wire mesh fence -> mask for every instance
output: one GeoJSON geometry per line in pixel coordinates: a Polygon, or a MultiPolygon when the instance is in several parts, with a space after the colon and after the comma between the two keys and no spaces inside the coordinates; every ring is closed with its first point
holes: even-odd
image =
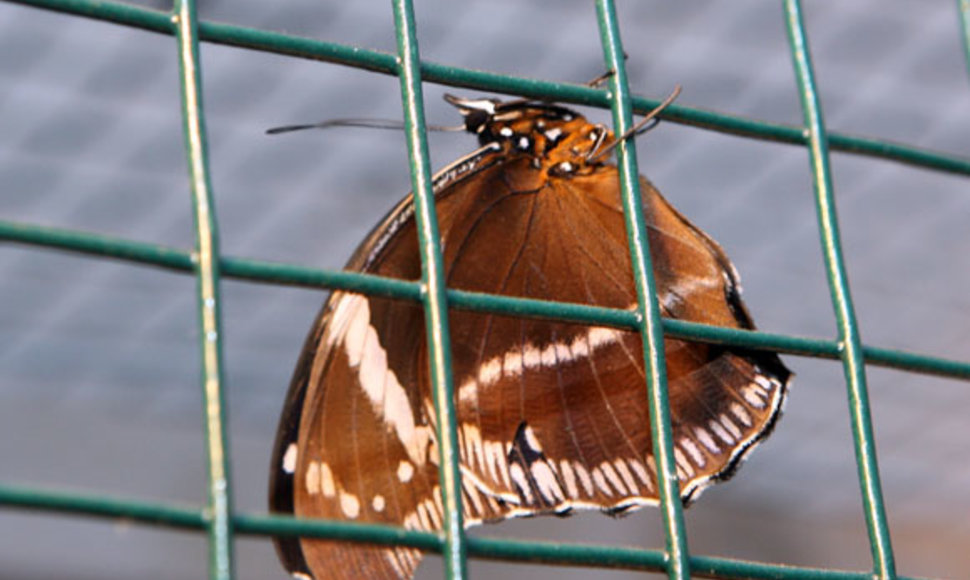
{"type": "MultiPolygon", "coordinates": [[[[196,21],[192,2],[179,2],[171,13],[112,3],[46,1],[22,3],[174,36],[181,64],[182,104],[196,227],[196,247],[192,251],[91,233],[6,221],[0,223],[0,239],[155,266],[196,276],[209,481],[207,503],[201,510],[102,496],[50,492],[0,483],[0,503],[10,506],[112,517],[206,531],[209,544],[210,578],[232,578],[234,534],[293,534],[383,543],[400,543],[443,554],[446,577],[465,578],[467,556],[542,562],[624,567],[665,572],[671,579],[700,575],[719,577],[896,577],[893,550],[881,492],[866,385],[865,365],[876,365],[964,379],[970,378],[970,363],[863,344],[859,334],[839,240],[828,149],[875,157],[962,176],[970,175],[970,160],[907,146],[827,132],[822,119],[799,2],[791,0],[784,3],[793,62],[805,117],[804,128],[771,124],[674,105],[663,114],[667,120],[743,136],[804,145],[812,163],[820,235],[839,338],[823,340],[759,332],[734,331],[659,318],[653,298],[642,303],[638,313],[585,306],[556,304],[448,290],[436,266],[441,252],[432,242],[423,258],[433,274],[419,283],[224,256],[220,251],[216,216],[211,192],[201,94],[202,69],[198,52],[201,41],[326,61],[400,77],[412,164],[412,185],[419,203],[431,208],[428,156],[421,95],[422,81],[612,109],[617,132],[631,125],[631,112],[647,113],[657,101],[632,96],[627,88],[618,18],[610,1],[596,3],[606,68],[617,71],[608,90],[498,75],[421,62],[412,6],[401,0],[393,3],[398,42],[397,55],[234,26],[196,21]],[[443,497],[458,522],[441,535],[341,522],[305,521],[274,516],[234,513],[225,422],[219,282],[222,277],[319,288],[335,288],[422,301],[435,332],[451,307],[617,326],[643,332],[645,349],[655,351],[665,335],[841,360],[845,372],[854,446],[872,554],[872,570],[853,572],[785,566],[696,555],[689,550],[680,504],[669,487],[662,508],[667,541],[663,550],[525,542],[464,536],[460,522],[460,497],[443,497]]],[[[453,416],[445,345],[435,340],[432,375],[440,377],[439,417],[453,416]]],[[[662,441],[658,463],[672,464],[672,449],[662,421],[653,421],[655,440],[662,441]]],[[[662,378],[649,385],[653,416],[661,418],[666,404],[662,378]]],[[[630,227],[642,222],[635,190],[627,190],[630,227]]],[[[441,420],[438,440],[455,444],[454,421],[441,420]]],[[[433,218],[418,211],[418,222],[434,242],[433,218]]],[[[642,281],[643,296],[655,295],[648,276],[642,281]]],[[[632,163],[632,155],[621,152],[620,163],[632,163]]],[[[649,369],[663,363],[648,358],[649,369]]],[[[649,257],[640,266],[649,273],[649,257]]],[[[454,463],[449,477],[458,477],[454,463]]]]}

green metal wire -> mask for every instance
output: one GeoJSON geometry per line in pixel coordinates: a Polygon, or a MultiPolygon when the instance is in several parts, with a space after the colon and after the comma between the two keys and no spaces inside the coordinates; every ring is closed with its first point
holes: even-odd
{"type": "MultiPolygon", "coordinates": [[[[0,484],[0,503],[13,507],[107,518],[187,530],[205,530],[208,523],[205,513],[197,509],[154,502],[0,484]]],[[[477,557],[507,561],[556,564],[651,571],[664,571],[666,558],[663,551],[590,544],[511,540],[470,536],[466,541],[469,554],[477,557]]],[[[390,526],[353,522],[295,518],[275,515],[236,514],[231,521],[238,534],[259,536],[294,535],[391,545],[403,545],[433,552],[442,552],[443,541],[438,534],[408,530],[390,526]]],[[[760,563],[719,557],[691,556],[690,561],[694,577],[734,578],[854,580],[871,580],[872,573],[760,563]]]]}
{"type": "Polygon", "coordinates": [[[224,390],[219,285],[219,243],[215,207],[209,175],[201,87],[201,75],[194,0],[176,0],[173,18],[179,58],[185,140],[196,230],[196,251],[193,257],[197,282],[204,405],[204,414],[208,483],[208,503],[206,514],[209,543],[209,577],[213,580],[230,580],[233,576],[233,531],[231,521],[231,487],[224,390]]]}
{"type": "MultiPolygon", "coordinates": [[[[690,577],[689,552],[673,446],[673,436],[668,395],[663,332],[648,244],[648,237],[639,185],[639,173],[634,139],[622,140],[616,150],[622,200],[632,263],[633,276],[637,294],[637,311],[641,323],[638,329],[642,340],[653,451],[656,464],[658,492],[665,531],[667,575],[672,580],[685,580],[690,577]]],[[[624,55],[615,7],[610,0],[597,0],[596,6],[605,65],[610,72],[609,85],[613,98],[614,135],[625,135],[633,126],[631,99],[625,69],[624,55]]]]}
{"type": "MultiPolygon", "coordinates": [[[[226,24],[199,22],[199,38],[208,42],[333,63],[390,75],[397,75],[396,56],[388,53],[226,24]]],[[[582,85],[512,77],[488,72],[458,68],[422,61],[420,68],[423,81],[476,90],[491,91],[525,97],[547,98],[563,102],[605,108],[612,106],[608,96],[601,90],[582,85]]],[[[970,175],[970,159],[920,148],[868,138],[833,132],[828,135],[830,147],[834,150],[873,157],[960,175],[970,175]]],[[[807,144],[803,128],[742,118],[737,116],[673,104],[659,116],[666,120],[739,136],[800,145],[807,144]]],[[[169,13],[117,2],[92,0],[5,0],[11,3],[27,5],[125,25],[163,34],[172,34],[169,13]]],[[[647,113],[659,104],[658,100],[634,96],[632,103],[636,113],[647,113]]]]}
{"type": "MultiPolygon", "coordinates": [[[[193,272],[192,252],[92,233],[11,222],[0,220],[0,240],[94,256],[103,257],[180,272],[193,272]]],[[[421,301],[422,285],[418,283],[354,272],[324,270],[300,266],[223,256],[220,262],[221,276],[242,280],[318,289],[329,288],[415,301],[421,301]]],[[[451,289],[447,291],[450,308],[608,326],[631,330],[639,329],[638,314],[627,310],[500,296],[451,289]]],[[[667,336],[742,347],[768,349],[791,354],[832,359],[840,359],[840,341],[726,328],[664,318],[664,331],[667,336]]],[[[948,359],[863,344],[866,363],[906,371],[970,381],[970,362],[948,359]]]]}
{"type": "Polygon", "coordinates": [[[842,361],[847,384],[853,437],[875,573],[879,578],[890,579],[895,577],[894,558],[883,500],[876,455],[875,440],[870,413],[861,340],[852,302],[846,268],[841,247],[824,122],[816,88],[809,49],[799,0],[784,0],[787,26],[809,141],[809,146],[823,254],[842,348],[842,361]]]}
{"type": "MultiPolygon", "coordinates": [[[[192,0],[177,1],[174,14],[119,3],[88,0],[14,0],[19,3],[128,25],[176,37],[180,59],[186,141],[197,235],[195,252],[90,233],[0,221],[0,239],[196,274],[198,284],[209,483],[207,506],[202,510],[141,501],[0,485],[0,505],[126,519],[152,524],[207,531],[210,550],[210,578],[227,579],[233,577],[233,532],[262,535],[299,535],[410,546],[443,554],[448,578],[465,578],[466,554],[508,560],[666,571],[672,579],[694,575],[728,578],[871,578],[873,574],[768,564],[689,555],[674,466],[662,347],[663,335],[842,360],[846,375],[856,453],[876,576],[895,578],[893,554],[881,496],[863,363],[970,380],[970,363],[864,345],[860,342],[839,242],[827,147],[970,176],[970,160],[898,144],[824,132],[798,0],[784,0],[788,26],[807,128],[765,123],[687,107],[671,106],[662,114],[665,119],[742,136],[807,145],[811,154],[822,243],[839,330],[838,341],[729,329],[659,318],[639,197],[636,162],[632,142],[619,147],[618,155],[639,304],[636,312],[449,290],[444,286],[424,130],[421,83],[425,79],[455,86],[611,108],[617,133],[632,125],[631,111],[647,112],[658,104],[655,100],[632,97],[627,87],[615,10],[610,0],[597,0],[597,11],[607,66],[616,72],[607,91],[576,85],[510,77],[420,62],[410,1],[392,0],[398,39],[398,55],[220,24],[196,22],[192,0]],[[223,380],[218,287],[222,275],[253,281],[348,290],[423,302],[430,341],[440,458],[442,492],[446,523],[442,534],[409,531],[389,526],[232,513],[223,380]],[[665,551],[580,544],[559,544],[465,537],[462,527],[456,429],[452,397],[447,318],[448,307],[614,326],[642,332],[655,453],[661,480],[662,509],[667,533],[665,551]],[[207,167],[198,52],[199,40],[328,61],[400,77],[424,269],[421,283],[221,256],[207,167]]],[[[958,0],[967,50],[970,68],[970,11],[967,0],[958,0]]]]}
{"type": "Polygon", "coordinates": [[[468,574],[461,499],[460,457],[454,403],[444,260],[441,251],[424,118],[419,53],[413,7],[410,0],[392,0],[400,66],[399,75],[404,111],[405,127],[411,171],[411,179],[422,268],[423,298],[429,353],[430,374],[437,421],[437,445],[439,456],[439,474],[443,507],[443,532],[445,536],[443,555],[445,577],[452,580],[463,579],[468,574]]]}

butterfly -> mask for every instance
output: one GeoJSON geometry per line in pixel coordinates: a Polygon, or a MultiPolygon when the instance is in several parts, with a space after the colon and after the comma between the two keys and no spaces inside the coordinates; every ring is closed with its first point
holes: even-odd
{"type": "MultiPolygon", "coordinates": [[[[455,310],[449,311],[464,523],[468,526],[518,517],[592,509],[615,515],[658,502],[657,467],[653,456],[640,333],[614,328],[455,310]]],[[[478,136],[480,148],[436,174],[433,184],[447,283],[449,288],[633,310],[637,304],[620,195],[618,169],[606,159],[617,141],[607,127],[589,122],[576,111],[547,102],[465,98],[445,96],[463,116],[465,130],[478,136]]],[[[298,361],[281,418],[271,465],[270,510],[295,516],[391,524],[414,530],[438,531],[442,524],[435,411],[432,401],[423,310],[419,303],[334,290],[311,329],[298,361]]],[[[769,434],[779,417],[791,374],[775,353],[668,338],[664,340],[675,459],[683,502],[689,503],[711,484],[729,478],[746,455],[769,434]]],[[[660,310],[668,318],[749,330],[755,327],[740,297],[739,275],[719,245],[674,209],[644,177],[639,180],[660,310]]],[[[345,543],[328,539],[277,537],[277,552],[295,578],[410,578],[422,557],[418,549],[345,543]]],[[[346,269],[411,281],[421,276],[413,201],[409,195],[391,210],[356,250],[346,269]]]]}

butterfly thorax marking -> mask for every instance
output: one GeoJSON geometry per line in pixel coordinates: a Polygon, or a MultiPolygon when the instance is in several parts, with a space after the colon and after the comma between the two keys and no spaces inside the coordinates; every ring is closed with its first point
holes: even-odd
{"type": "Polygon", "coordinates": [[[468,131],[477,134],[482,145],[498,144],[505,156],[526,155],[531,157],[533,167],[547,176],[564,177],[578,175],[588,175],[604,164],[598,153],[609,147],[613,141],[613,133],[602,125],[590,123],[585,117],[567,108],[528,101],[516,101],[505,103],[489,99],[470,100],[451,97],[449,101],[459,109],[465,118],[465,126],[468,131]]]}

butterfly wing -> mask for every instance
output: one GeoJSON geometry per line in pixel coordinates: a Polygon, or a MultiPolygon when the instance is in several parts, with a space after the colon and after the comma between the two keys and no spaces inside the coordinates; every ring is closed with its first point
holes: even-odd
{"type": "MultiPolygon", "coordinates": [[[[451,317],[452,350],[466,488],[473,501],[465,507],[469,522],[588,508],[614,512],[658,502],[640,337],[636,332],[453,310],[451,317]]],[[[620,308],[634,308],[636,303],[616,168],[605,164],[588,175],[542,179],[524,158],[477,179],[475,193],[461,196],[467,205],[442,222],[449,287],[620,308]]],[[[665,342],[676,459],[685,501],[715,480],[729,477],[745,453],[774,425],[789,376],[776,355],[667,338],[665,342]]],[[[640,179],[661,310],[665,316],[726,327],[753,328],[739,296],[736,274],[720,247],[676,212],[648,181],[640,179]]]]}
{"type": "MultiPolygon", "coordinates": [[[[466,525],[518,516],[593,508],[614,513],[657,502],[656,470],[652,454],[640,335],[626,330],[454,310],[449,313],[466,525]]],[[[427,368],[427,346],[421,307],[411,302],[334,291],[310,336],[292,384],[277,444],[271,496],[276,510],[304,516],[393,524],[412,529],[437,530],[441,524],[435,425],[427,368]]],[[[602,165],[585,175],[550,177],[527,156],[481,155],[470,165],[457,164],[437,180],[436,201],[449,288],[629,309],[636,304],[615,166],[602,165]]],[[[665,342],[676,461],[685,502],[712,482],[729,476],[747,451],[765,436],[778,416],[789,374],[776,355],[666,338],[665,342]]],[[[665,316],[729,327],[753,327],[741,301],[735,272],[718,245],[679,215],[646,180],[640,179],[660,305],[665,316]]],[[[420,559],[414,549],[342,545],[337,542],[306,538],[278,540],[279,551],[290,570],[316,577],[408,578],[420,559]]],[[[362,246],[348,267],[387,276],[416,280],[421,272],[410,200],[405,200],[362,246]]]]}

